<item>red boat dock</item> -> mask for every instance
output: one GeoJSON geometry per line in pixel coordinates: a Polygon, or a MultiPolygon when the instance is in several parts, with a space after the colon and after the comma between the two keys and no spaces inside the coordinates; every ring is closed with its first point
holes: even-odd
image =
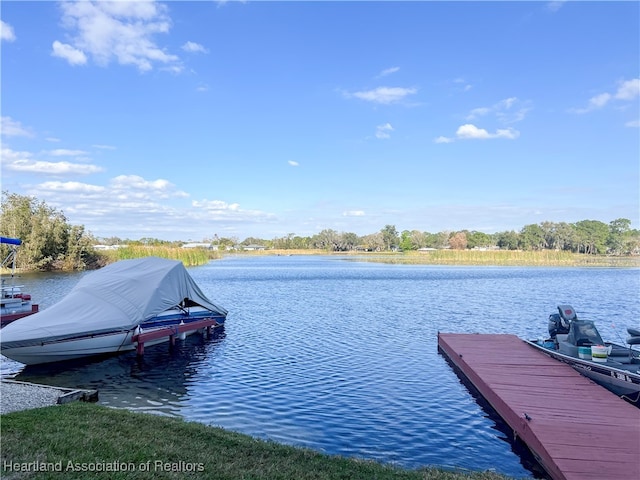
{"type": "Polygon", "coordinates": [[[438,348],[472,383],[489,403],[529,448],[542,466],[554,480],[621,479],[640,479],[640,410],[579,373],[569,366],[536,350],[514,335],[438,333],[438,348]]]}
{"type": "Polygon", "coordinates": [[[190,331],[205,329],[208,336],[211,332],[211,328],[219,327],[221,324],[213,317],[182,324],[157,328],[144,332],[133,335],[132,342],[137,343],[136,350],[138,355],[141,356],[144,354],[144,344],[150,341],[168,337],[172,347],[174,345],[176,335],[190,331]]]}

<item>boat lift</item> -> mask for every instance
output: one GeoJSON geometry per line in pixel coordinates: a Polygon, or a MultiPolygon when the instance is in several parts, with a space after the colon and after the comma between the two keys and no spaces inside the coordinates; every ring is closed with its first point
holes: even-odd
{"type": "Polygon", "coordinates": [[[133,343],[137,343],[136,350],[138,356],[144,356],[144,344],[150,341],[159,339],[169,337],[170,347],[174,347],[176,336],[184,340],[186,332],[205,329],[206,335],[210,335],[211,329],[224,325],[213,318],[206,318],[201,320],[169,326],[157,328],[148,331],[144,331],[140,328],[131,338],[133,343]]]}

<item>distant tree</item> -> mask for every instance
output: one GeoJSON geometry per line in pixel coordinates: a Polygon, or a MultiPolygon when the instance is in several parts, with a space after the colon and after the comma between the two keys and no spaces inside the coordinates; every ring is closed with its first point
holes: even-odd
{"type": "Polygon", "coordinates": [[[466,232],[467,244],[467,248],[487,248],[496,245],[492,236],[483,232],[472,231],[470,232],[466,232]]]}
{"type": "Polygon", "coordinates": [[[561,222],[556,224],[555,223],[554,240],[551,246],[547,247],[550,248],[564,250],[572,250],[572,245],[576,244],[576,231],[573,225],[565,222],[561,222]]]}
{"type": "Polygon", "coordinates": [[[84,225],[75,225],[70,227],[68,235],[68,242],[66,256],[65,254],[63,270],[83,270],[87,268],[94,268],[101,265],[98,257],[93,247],[96,242],[92,236],[85,233],[84,225]]]}
{"type": "Polygon", "coordinates": [[[118,237],[114,236],[110,237],[96,239],[96,241],[100,244],[112,246],[113,245],[121,245],[126,243],[123,240],[118,237]]]}
{"type": "Polygon", "coordinates": [[[294,236],[292,240],[292,248],[297,249],[309,249],[311,244],[311,238],[309,237],[294,236]]]}
{"type": "Polygon", "coordinates": [[[524,250],[540,250],[544,249],[546,243],[543,230],[538,224],[530,224],[523,227],[520,233],[519,240],[519,247],[524,250]]]}
{"type": "Polygon", "coordinates": [[[272,242],[262,239],[254,237],[246,237],[241,243],[242,246],[253,245],[259,245],[266,246],[272,242]]]}
{"type": "Polygon", "coordinates": [[[467,237],[466,232],[462,231],[453,233],[449,239],[449,245],[451,249],[458,250],[463,250],[467,248],[467,237]]]}
{"type": "Polygon", "coordinates": [[[360,237],[356,234],[352,232],[346,232],[341,234],[340,249],[343,251],[351,251],[355,249],[360,243],[360,237]]]}
{"type": "Polygon", "coordinates": [[[450,232],[446,231],[436,233],[432,233],[424,232],[424,247],[440,249],[445,248],[449,246],[449,242],[450,232]]]}
{"type": "Polygon", "coordinates": [[[385,246],[381,232],[376,232],[378,233],[370,234],[366,235],[361,238],[361,244],[366,250],[371,251],[382,251],[385,246]]]}
{"type": "Polygon", "coordinates": [[[609,227],[604,223],[600,221],[590,220],[584,220],[574,224],[576,232],[578,247],[577,249],[578,253],[595,254],[604,254],[606,251],[606,243],[609,236],[609,227]]]}
{"type": "Polygon", "coordinates": [[[236,237],[219,237],[217,243],[219,250],[224,250],[233,248],[240,243],[238,238],[236,237]]]}
{"type": "Polygon", "coordinates": [[[634,229],[629,232],[627,240],[625,244],[625,253],[633,255],[640,255],[640,230],[634,229]]]}
{"type": "Polygon", "coordinates": [[[293,249],[293,239],[296,233],[290,233],[283,237],[273,239],[273,244],[274,248],[279,249],[293,249]]]}
{"type": "Polygon", "coordinates": [[[624,253],[628,253],[627,245],[631,235],[631,221],[624,218],[619,218],[609,223],[609,234],[606,243],[608,252],[618,255],[624,253]]]}
{"type": "MultiPolygon", "coordinates": [[[[82,269],[96,265],[97,256],[92,246],[95,240],[84,232],[84,226],[71,226],[62,212],[33,197],[24,196],[3,191],[0,212],[0,235],[21,239],[23,243],[20,248],[17,265],[20,268],[46,270],[75,269],[82,269]]],[[[5,245],[0,251],[5,257],[8,252],[5,245]]]]}
{"type": "Polygon", "coordinates": [[[381,231],[384,246],[386,250],[391,250],[392,247],[398,245],[398,233],[394,225],[386,225],[381,231]]]}
{"type": "Polygon", "coordinates": [[[400,242],[399,247],[404,251],[409,251],[416,250],[425,246],[425,234],[417,230],[404,230],[400,236],[400,242]]]}
{"type": "Polygon", "coordinates": [[[334,251],[336,250],[340,240],[340,234],[336,231],[332,229],[324,229],[318,234],[312,238],[312,242],[315,248],[328,250],[330,251],[334,251]]]}
{"type": "Polygon", "coordinates": [[[519,233],[512,230],[508,231],[501,232],[494,234],[494,239],[498,247],[505,250],[517,250],[519,245],[519,233]]]}

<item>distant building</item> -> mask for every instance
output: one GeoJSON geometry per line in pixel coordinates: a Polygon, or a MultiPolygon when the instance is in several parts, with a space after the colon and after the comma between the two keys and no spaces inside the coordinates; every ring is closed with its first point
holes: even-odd
{"type": "Polygon", "coordinates": [[[93,246],[95,250],[116,250],[121,248],[125,248],[128,246],[126,245],[95,245],[93,246]]]}
{"type": "Polygon", "coordinates": [[[252,251],[265,250],[266,248],[265,246],[261,245],[253,244],[249,244],[251,245],[244,246],[243,249],[245,250],[252,251]]]}
{"type": "Polygon", "coordinates": [[[183,244],[181,248],[201,248],[213,250],[217,250],[219,246],[214,246],[209,243],[185,243],[187,244],[183,244]]]}

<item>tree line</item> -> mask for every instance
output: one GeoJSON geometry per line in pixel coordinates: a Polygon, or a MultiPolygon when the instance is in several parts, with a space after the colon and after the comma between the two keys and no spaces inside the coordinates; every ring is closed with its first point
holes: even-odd
{"type": "MultiPolygon", "coordinates": [[[[416,230],[405,230],[399,233],[394,225],[387,225],[378,232],[360,237],[353,233],[341,233],[330,229],[326,229],[311,237],[302,237],[291,234],[263,243],[274,248],[291,249],[319,248],[335,251],[386,251],[393,250],[412,251],[422,249],[495,249],[531,251],[536,250],[558,250],[584,254],[635,255],[640,254],[640,230],[631,229],[631,220],[620,218],[607,223],[595,220],[585,220],[573,223],[547,221],[537,224],[526,225],[519,231],[512,230],[490,234],[473,230],[445,231],[433,233],[416,230]]],[[[251,243],[260,243],[259,239],[250,239],[251,243]]]]}
{"type": "MultiPolygon", "coordinates": [[[[238,249],[253,245],[276,249],[318,249],[335,252],[364,251],[412,251],[422,249],[457,249],[560,250],[585,254],[640,255],[640,231],[631,227],[631,220],[619,218],[608,223],[594,220],[585,220],[574,223],[548,222],[526,225],[519,231],[512,230],[490,234],[473,230],[447,231],[432,233],[415,230],[398,231],[394,225],[387,225],[378,232],[362,236],[349,232],[340,232],[327,228],[312,236],[299,236],[294,233],[272,239],[249,237],[240,242],[237,238],[220,238],[216,235],[203,241],[221,250],[238,249]]],[[[18,259],[18,267],[33,270],[81,270],[99,267],[106,262],[94,247],[98,244],[179,247],[185,242],[145,238],[137,240],[121,239],[117,237],[96,238],[82,226],[69,224],[64,213],[33,197],[3,192],[0,210],[0,235],[23,240],[18,259]]],[[[3,260],[8,254],[10,246],[2,245],[0,250],[3,260]]]]}

